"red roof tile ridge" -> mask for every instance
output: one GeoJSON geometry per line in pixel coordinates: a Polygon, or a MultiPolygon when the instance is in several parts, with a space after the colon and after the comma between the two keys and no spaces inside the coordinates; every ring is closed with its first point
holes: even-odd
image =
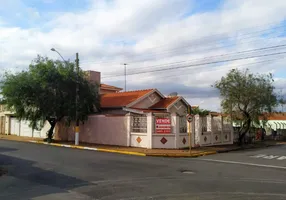
{"type": "Polygon", "coordinates": [[[164,98],[175,99],[180,98],[182,96],[167,96],[164,98]]]}
{"type": "Polygon", "coordinates": [[[117,93],[129,93],[138,92],[151,91],[155,89],[143,89],[141,90],[137,90],[123,91],[117,93]]]}

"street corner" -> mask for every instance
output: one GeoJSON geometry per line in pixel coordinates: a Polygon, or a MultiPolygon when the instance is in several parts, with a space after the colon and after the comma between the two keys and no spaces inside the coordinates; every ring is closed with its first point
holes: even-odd
{"type": "Polygon", "coordinates": [[[98,148],[97,151],[103,152],[116,153],[129,155],[140,156],[148,156],[147,154],[139,152],[132,151],[128,151],[116,150],[112,149],[98,148]]]}
{"type": "Polygon", "coordinates": [[[27,142],[41,144],[47,145],[60,147],[71,148],[75,149],[90,150],[97,151],[98,149],[93,147],[79,146],[67,144],[57,143],[47,143],[49,142],[39,141],[31,140],[27,142]]]}
{"type": "Polygon", "coordinates": [[[166,153],[147,153],[146,156],[161,157],[165,157],[182,158],[195,158],[197,157],[210,155],[218,153],[215,151],[209,151],[207,152],[196,152],[189,154],[191,153],[172,153],[174,154],[168,153],[170,154],[166,153]]]}

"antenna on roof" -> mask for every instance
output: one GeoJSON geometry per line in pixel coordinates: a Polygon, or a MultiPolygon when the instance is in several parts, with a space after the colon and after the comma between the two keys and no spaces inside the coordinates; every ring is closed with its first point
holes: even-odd
{"type": "Polygon", "coordinates": [[[173,92],[168,95],[170,97],[174,97],[178,95],[178,93],[177,92],[173,92]]]}

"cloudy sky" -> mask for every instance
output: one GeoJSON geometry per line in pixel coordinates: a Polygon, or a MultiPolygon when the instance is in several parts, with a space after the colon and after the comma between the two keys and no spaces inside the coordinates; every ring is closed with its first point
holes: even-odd
{"type": "Polygon", "coordinates": [[[18,71],[27,68],[32,59],[39,54],[56,59],[61,59],[55,52],[49,51],[52,47],[57,49],[65,59],[74,61],[76,51],[80,57],[80,67],[86,70],[102,71],[102,82],[124,88],[124,68],[123,63],[127,63],[127,90],[157,88],[165,94],[176,92],[183,96],[193,105],[199,105],[204,108],[220,111],[220,102],[218,92],[210,86],[233,68],[248,68],[255,73],[274,73],[277,91],[285,94],[286,76],[285,62],[286,50],[286,0],[139,0],[16,0],[0,0],[0,68],[2,74],[5,70],[18,71]]]}

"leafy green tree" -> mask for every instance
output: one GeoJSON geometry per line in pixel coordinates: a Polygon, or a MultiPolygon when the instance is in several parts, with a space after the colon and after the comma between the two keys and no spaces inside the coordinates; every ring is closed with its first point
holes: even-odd
{"type": "Polygon", "coordinates": [[[201,109],[198,107],[194,107],[196,108],[192,108],[191,113],[191,114],[196,115],[197,115],[197,114],[201,116],[205,116],[209,114],[211,112],[209,110],[201,109]]]}
{"type": "Polygon", "coordinates": [[[278,102],[279,102],[280,107],[281,105],[282,112],[284,112],[284,107],[286,104],[286,100],[284,99],[282,98],[284,97],[281,97],[278,102]]]}
{"type": "Polygon", "coordinates": [[[250,73],[248,69],[244,70],[233,69],[225,76],[215,83],[214,87],[218,89],[220,93],[222,100],[221,104],[223,109],[226,113],[232,114],[233,119],[237,119],[241,122],[241,126],[239,130],[239,143],[242,144],[245,136],[247,132],[249,132],[252,123],[260,124],[259,121],[259,117],[265,116],[265,113],[270,113],[277,106],[278,102],[276,94],[274,93],[273,78],[272,74],[254,74],[250,73]]]}
{"type": "Polygon", "coordinates": [[[30,65],[28,70],[16,74],[6,73],[0,86],[1,90],[2,100],[6,105],[8,109],[14,112],[19,120],[26,120],[30,121],[30,126],[35,129],[38,129],[42,127],[45,121],[49,122],[51,126],[47,134],[48,141],[51,141],[53,137],[53,131],[57,123],[63,119],[66,120],[67,125],[76,120],[76,106],[75,102],[76,96],[76,84],[78,79],[79,90],[78,95],[79,95],[78,108],[78,120],[82,122],[88,119],[88,115],[96,111],[99,107],[99,102],[98,85],[95,84],[88,81],[84,72],[80,70],[77,76],[74,63],[68,62],[54,61],[45,57],[38,56],[30,65]]]}

